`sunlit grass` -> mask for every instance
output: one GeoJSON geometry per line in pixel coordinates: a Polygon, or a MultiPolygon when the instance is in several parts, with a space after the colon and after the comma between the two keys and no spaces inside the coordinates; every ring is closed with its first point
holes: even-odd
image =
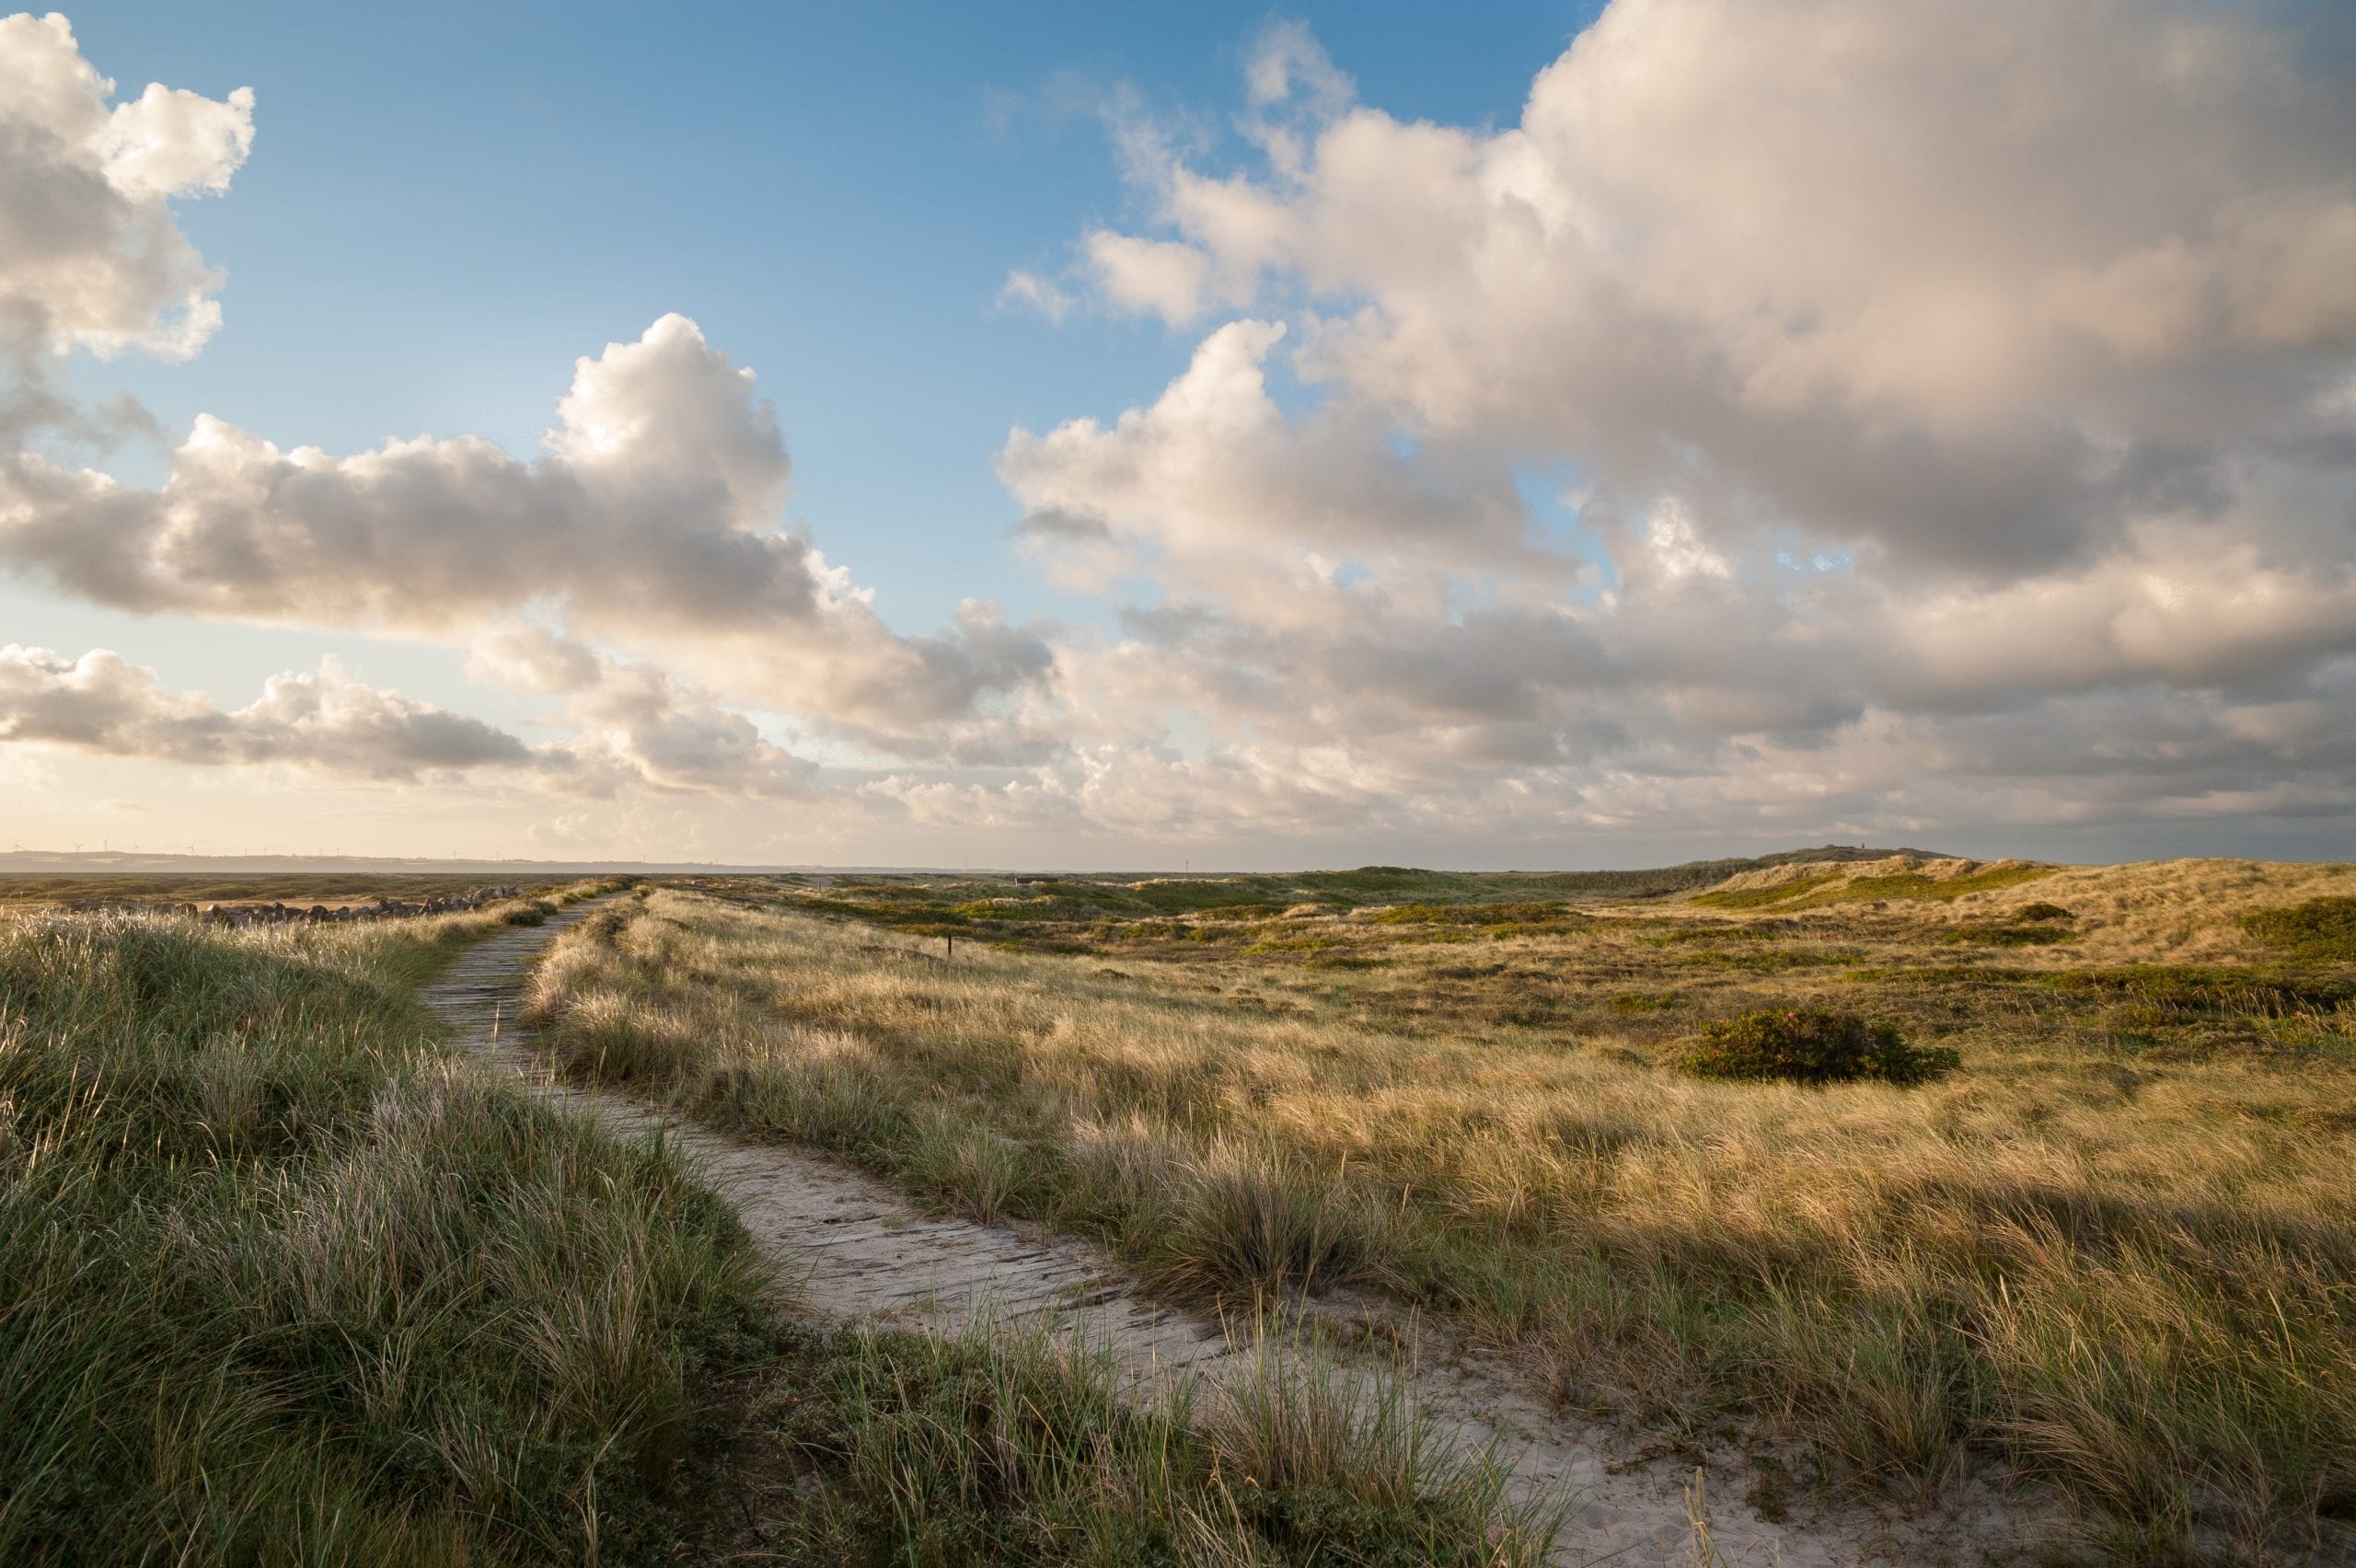
{"type": "MultiPolygon", "coordinates": [[[[1546,1522],[1504,1502],[1494,1465],[1431,1448],[1418,1421],[1387,1414],[1336,1453],[1320,1390],[1254,1378],[1231,1393],[1253,1403],[1254,1428],[1215,1404],[1122,1399],[1109,1365],[1066,1346],[979,1332],[953,1343],[804,1326],[732,1214],[677,1154],[540,1106],[492,1066],[445,1052],[409,986],[532,905],[437,919],[230,932],[173,918],[0,917],[0,1562],[27,1563],[608,1564],[723,1560],[1108,1564],[1393,1561],[1506,1565],[1536,1561],[1546,1522]],[[1245,1433],[1281,1474],[1243,1475],[1229,1460],[1245,1433]]],[[[987,1194],[976,1132],[941,1124],[941,1176],[987,1194]]],[[[558,905],[595,890],[550,890],[558,905]]]]}
{"type": "Polygon", "coordinates": [[[749,883],[731,905],[673,892],[560,951],[537,997],[556,1055],[576,1074],[619,1076],[727,1126],[833,1148],[956,1207],[1023,1215],[1103,1239],[1171,1289],[1207,1298],[1344,1282],[1419,1303],[1523,1357],[1548,1392],[1676,1434],[1742,1426],[1800,1442],[1836,1482],[1934,1492],[1973,1466],[1995,1462],[2050,1480],[2082,1503],[2126,1555],[2158,1558],[2204,1543],[2258,1553],[2306,1539],[2356,1499],[2356,1224],[2344,1173],[2356,1166],[2348,986],[2148,982],[2131,1020],[2099,969],[1957,967],[1945,913],[1814,917],[1841,945],[1651,943],[1677,917],[1615,914],[1552,933],[1484,928],[1467,942],[1398,941],[1447,925],[1279,908],[1186,922],[1210,940],[1099,930],[1084,953],[986,951],[949,964],[865,928],[768,907],[749,883]],[[1664,1071],[1709,1018],[1829,996],[1963,1055],[1965,1072],[1917,1088],[1701,1083],[1664,1071]],[[1328,939],[1328,949],[1271,949],[1272,927],[1328,939]],[[1339,947],[1369,967],[1337,972],[1311,966],[1339,947]],[[1675,996],[1675,1005],[1625,1009],[1616,998],[1675,996]]]}

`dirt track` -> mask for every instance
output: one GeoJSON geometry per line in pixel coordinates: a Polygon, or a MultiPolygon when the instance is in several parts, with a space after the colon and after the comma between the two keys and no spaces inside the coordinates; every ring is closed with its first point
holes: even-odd
{"type": "MultiPolygon", "coordinates": [[[[1619,1433],[1549,1412],[1519,1389],[1508,1367],[1459,1353],[1382,1303],[1320,1304],[1294,1328],[1265,1339],[1140,1297],[1114,1260],[1082,1241],[924,1215],[887,1182],[811,1153],[729,1138],[617,1095],[556,1083],[537,1065],[523,1032],[511,1026],[529,968],[556,936],[596,907],[582,905],[538,926],[506,928],[464,952],[422,997],[451,1028],[454,1043],[490,1055],[530,1081],[537,1091],[627,1135],[660,1135],[687,1150],[733,1204],[756,1241],[784,1262],[803,1309],[842,1321],[874,1320],[913,1329],[953,1331],[978,1320],[1045,1326],[1110,1352],[1141,1398],[1164,1377],[1241,1375],[1262,1361],[1334,1360],[1326,1333],[1312,1353],[1299,1331],[1381,1318],[1387,1339],[1415,1346],[1408,1359],[1360,1357],[1368,1378],[1403,1378],[1414,1400],[1452,1439],[1476,1449],[1494,1443],[1511,1463],[1518,1487],[1566,1499],[1572,1505],[1560,1560],[1634,1565],[1695,1564],[1700,1559],[1683,1491],[1691,1463],[1628,1463],[1619,1433]]],[[[1776,1525],[1742,1501],[1743,1466],[1714,1465],[1709,1493],[1711,1562],[1790,1568],[2000,1562],[2056,1533],[2051,1519],[2032,1525],[2016,1502],[1980,1483],[1934,1515],[1900,1517],[1863,1508],[1776,1525]]]]}

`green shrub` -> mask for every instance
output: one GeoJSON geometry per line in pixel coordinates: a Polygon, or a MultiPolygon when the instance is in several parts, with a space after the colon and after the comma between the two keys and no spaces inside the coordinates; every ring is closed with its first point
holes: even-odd
{"type": "Polygon", "coordinates": [[[1926,1082],[1960,1067],[1960,1055],[1949,1047],[1913,1047],[1892,1024],[1837,1010],[1810,1007],[1761,1011],[1707,1024],[1700,1045],[1680,1061],[1681,1069],[1696,1077],[1738,1080],[1780,1080],[1810,1084],[1877,1079],[1903,1086],[1926,1082]]]}
{"type": "Polygon", "coordinates": [[[2258,912],[2244,917],[2244,927],[2265,942],[2298,958],[2323,961],[2356,962],[2356,896],[2334,896],[2313,899],[2295,905],[2258,912]]]}

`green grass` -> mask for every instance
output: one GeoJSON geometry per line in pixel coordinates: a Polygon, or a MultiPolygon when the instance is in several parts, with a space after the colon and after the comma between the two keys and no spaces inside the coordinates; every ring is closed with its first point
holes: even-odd
{"type": "Polygon", "coordinates": [[[726,1209],[673,1162],[554,1116],[438,1051],[402,980],[433,967],[459,927],[226,937],[184,922],[29,920],[0,926],[0,1560],[15,1562],[575,1562],[591,1537],[621,1551],[665,1525],[665,1486],[705,1434],[693,1386],[748,1346],[763,1274],[726,1209]]]}
{"type": "Polygon", "coordinates": [[[952,1340],[848,1330],[806,1339],[750,1413],[787,1466],[775,1489],[795,1501],[770,1508],[745,1544],[788,1562],[1058,1564],[1274,1563],[1511,1568],[1538,1563],[1554,1523],[1547,1504],[1509,1504],[1500,1470],[1482,1456],[1446,1453],[1392,1392],[1353,1384],[1329,1371],[1281,1372],[1272,1366],[1207,1391],[1177,1385],[1163,1402],[1142,1405],[1121,1396],[1117,1370],[1109,1360],[1036,1338],[980,1330],[952,1340]]]}
{"type": "Polygon", "coordinates": [[[2312,962],[2356,963],[2356,897],[2319,897],[2292,906],[2258,912],[2244,917],[2243,927],[2264,941],[2292,958],[2312,962]]]}
{"type": "MultiPolygon", "coordinates": [[[[978,1334],[955,1343],[823,1331],[791,1320],[775,1278],[722,1201],[659,1143],[627,1143],[533,1101],[504,1074],[443,1050],[410,989],[471,940],[586,894],[576,887],[537,905],[379,926],[226,932],[185,920],[31,916],[0,920],[0,1561],[14,1564],[615,1564],[714,1561],[766,1551],[785,1562],[1060,1563],[1535,1562],[1548,1522],[1506,1503],[1496,1466],[1443,1455],[1404,1413],[1265,1377],[1201,1406],[1125,1403],[1108,1366],[1034,1342],[978,1334]]],[[[978,1193],[989,1147],[939,1123],[928,1155],[978,1193]]],[[[584,923],[610,939],[626,921],[618,908],[584,923]]]]}

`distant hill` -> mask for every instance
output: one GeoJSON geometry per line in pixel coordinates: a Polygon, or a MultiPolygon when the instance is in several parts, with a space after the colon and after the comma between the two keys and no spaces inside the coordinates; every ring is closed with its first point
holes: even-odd
{"type": "Polygon", "coordinates": [[[1658,869],[1552,873],[1532,878],[1542,885],[1566,893],[1632,898],[1660,897],[1708,888],[1743,873],[1798,863],[1841,863],[1877,860],[1900,856],[1938,860],[1950,858],[1942,853],[1916,849],[1828,845],[1818,847],[1790,850],[1752,858],[1735,858],[1696,861],[1658,869]]]}

